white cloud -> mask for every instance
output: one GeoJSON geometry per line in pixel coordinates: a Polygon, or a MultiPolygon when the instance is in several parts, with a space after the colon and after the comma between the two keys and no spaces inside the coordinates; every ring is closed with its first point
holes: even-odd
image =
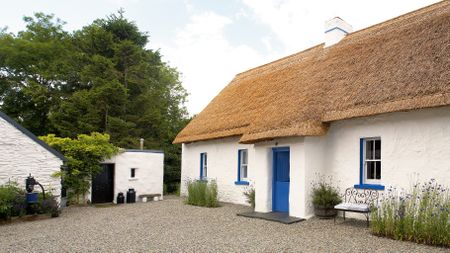
{"type": "Polygon", "coordinates": [[[322,42],[323,40],[324,22],[338,15],[353,26],[355,30],[358,30],[430,4],[437,2],[437,0],[391,1],[393,0],[363,1],[359,0],[337,1],[332,0],[324,1],[273,0],[242,0],[245,5],[252,11],[255,21],[259,22],[268,26],[279,40],[283,43],[285,54],[297,52],[322,42]]]}
{"type": "Polygon", "coordinates": [[[181,30],[177,31],[174,45],[169,47],[161,45],[165,60],[169,60],[170,64],[177,67],[183,74],[182,80],[184,86],[190,94],[189,101],[187,105],[190,112],[193,114],[199,113],[207,104],[210,100],[220,92],[237,73],[244,71],[249,68],[262,64],[268,59],[249,46],[243,45],[234,46],[230,44],[224,34],[224,29],[234,21],[229,18],[209,11],[191,16],[190,20],[181,30]]]}

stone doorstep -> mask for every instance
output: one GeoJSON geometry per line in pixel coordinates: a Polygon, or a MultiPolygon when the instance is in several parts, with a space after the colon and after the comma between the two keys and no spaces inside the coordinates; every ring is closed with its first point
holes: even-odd
{"type": "Polygon", "coordinates": [[[238,213],[237,216],[240,216],[250,218],[254,218],[277,222],[285,224],[291,224],[299,222],[306,220],[305,219],[289,216],[289,214],[288,213],[278,212],[260,213],[262,212],[246,212],[242,213],[238,213]]]}

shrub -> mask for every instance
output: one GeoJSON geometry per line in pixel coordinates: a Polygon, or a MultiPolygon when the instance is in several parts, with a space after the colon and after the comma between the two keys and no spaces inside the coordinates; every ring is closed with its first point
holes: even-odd
{"type": "Polygon", "coordinates": [[[180,196],[180,190],[181,192],[180,184],[178,183],[176,183],[176,190],[174,192],[176,196],[180,196]]]}
{"type": "Polygon", "coordinates": [[[252,187],[247,188],[244,192],[245,193],[243,193],[246,198],[248,205],[249,203],[254,210],[255,206],[255,189],[252,187]]]}
{"type": "Polygon", "coordinates": [[[17,183],[13,182],[8,183],[0,186],[0,219],[8,219],[14,216],[19,216],[24,214],[25,210],[25,199],[24,194],[26,193],[22,189],[17,186],[17,183]]]}
{"type": "Polygon", "coordinates": [[[330,177],[328,182],[324,181],[321,181],[317,183],[313,183],[312,188],[312,202],[314,206],[314,207],[327,208],[331,208],[338,204],[342,202],[341,196],[339,194],[339,189],[336,187],[332,185],[332,180],[330,177]]]}
{"type": "Polygon", "coordinates": [[[218,207],[218,192],[217,183],[213,180],[209,182],[202,180],[196,180],[192,181],[187,181],[188,196],[185,202],[190,205],[200,206],[213,207],[218,207]]]}
{"type": "Polygon", "coordinates": [[[168,193],[168,188],[167,184],[163,184],[163,195],[167,195],[168,193]]]}
{"type": "Polygon", "coordinates": [[[171,194],[175,194],[176,196],[180,196],[180,183],[171,183],[167,184],[164,184],[164,195],[171,194]]]}
{"type": "Polygon", "coordinates": [[[450,246],[450,191],[433,179],[424,184],[416,183],[410,192],[397,192],[396,188],[389,187],[378,204],[372,207],[371,218],[371,232],[376,235],[389,237],[398,240],[405,240],[440,246],[450,246]]]}

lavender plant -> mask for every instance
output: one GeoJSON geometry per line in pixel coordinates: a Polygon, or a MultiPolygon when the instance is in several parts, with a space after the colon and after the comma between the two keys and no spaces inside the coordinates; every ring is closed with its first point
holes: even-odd
{"type": "Polygon", "coordinates": [[[414,242],[447,247],[450,247],[450,190],[432,179],[425,183],[416,183],[409,192],[399,191],[395,188],[389,187],[383,195],[378,204],[372,207],[371,218],[372,219],[371,228],[372,233],[376,235],[389,237],[400,240],[416,241],[414,242]]]}

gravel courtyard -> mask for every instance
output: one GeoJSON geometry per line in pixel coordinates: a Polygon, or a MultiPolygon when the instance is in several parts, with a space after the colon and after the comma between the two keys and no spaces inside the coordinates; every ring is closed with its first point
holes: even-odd
{"type": "Polygon", "coordinates": [[[60,218],[18,223],[0,226],[0,252],[7,252],[448,252],[448,249],[431,247],[408,242],[402,242],[370,236],[364,222],[350,221],[334,225],[333,221],[313,219],[289,225],[235,216],[237,212],[248,211],[248,207],[226,204],[214,209],[203,208],[184,205],[180,198],[168,197],[164,201],[115,206],[99,208],[95,207],[71,207],[66,209],[60,218]]]}

